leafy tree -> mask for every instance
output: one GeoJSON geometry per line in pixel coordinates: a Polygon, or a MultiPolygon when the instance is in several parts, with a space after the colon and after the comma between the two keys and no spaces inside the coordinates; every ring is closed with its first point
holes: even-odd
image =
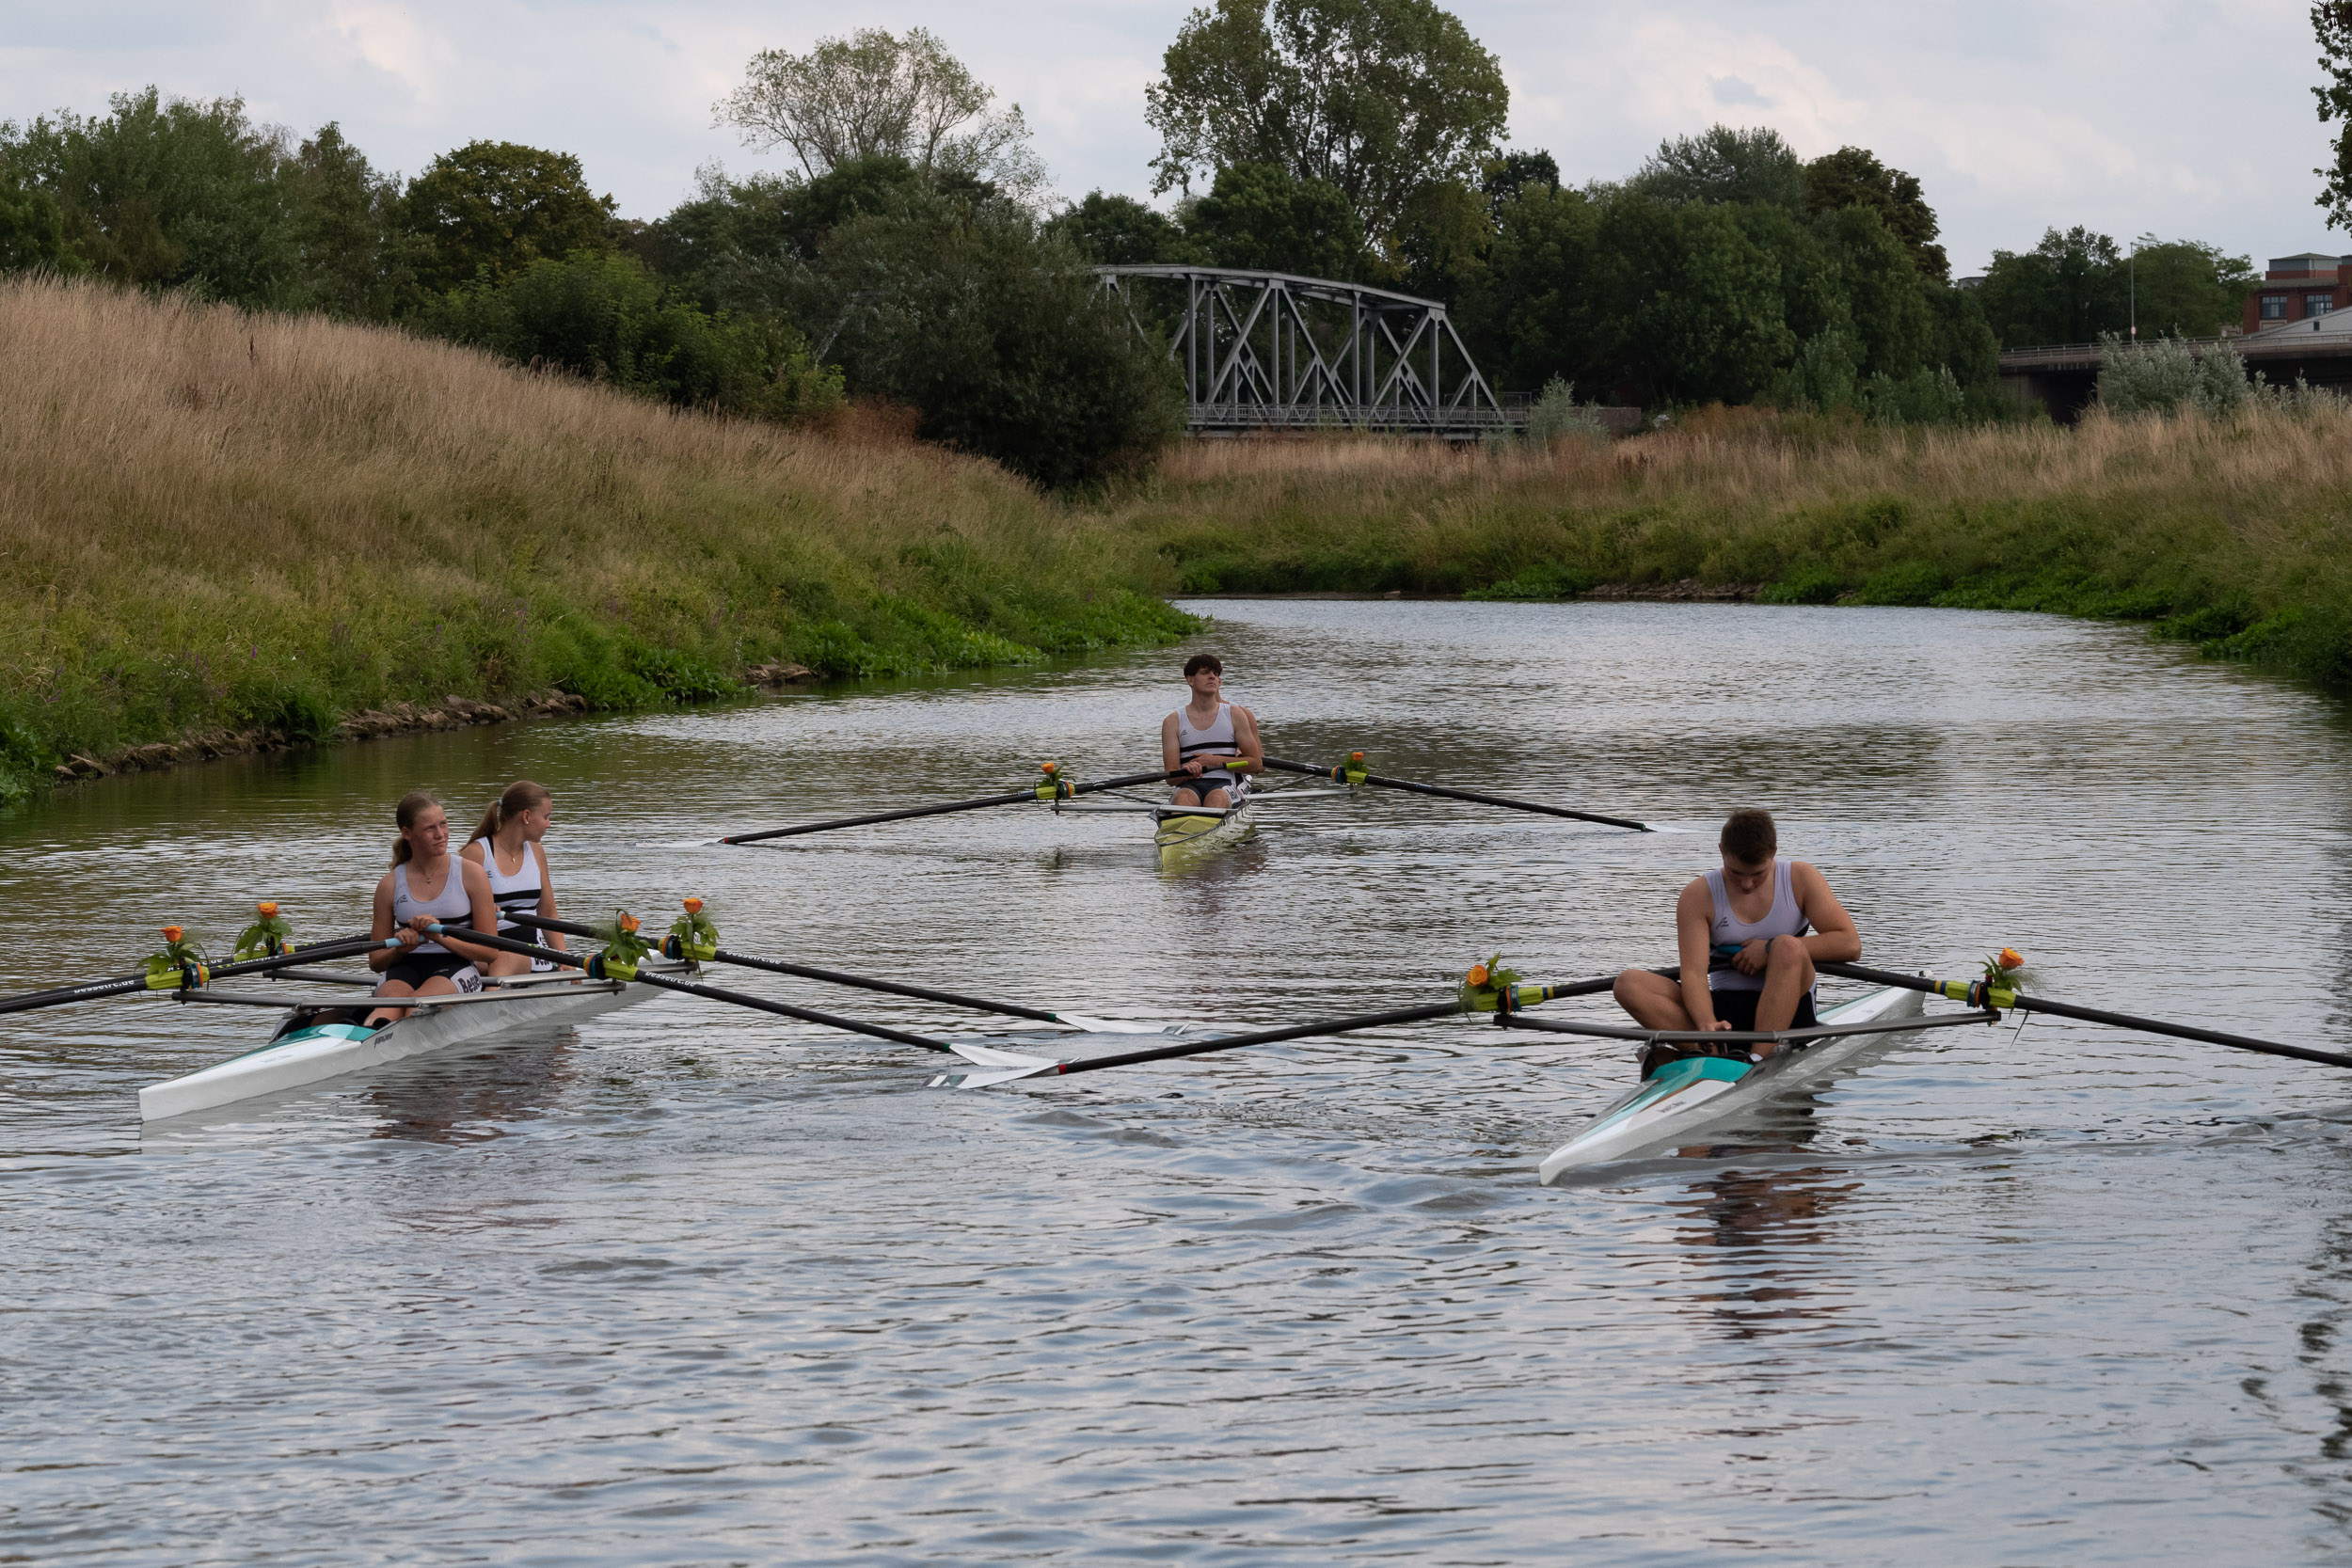
{"type": "Polygon", "coordinates": [[[2241,322],[2245,297],[2259,282],[2249,256],[2226,256],[2218,246],[2193,241],[2155,241],[2144,235],[2136,247],[2136,261],[2127,260],[2127,272],[2136,299],[2137,325],[2141,338],[2164,335],[2212,336],[2241,322]]]}
{"type": "Polygon", "coordinates": [[[427,252],[419,268],[420,281],[436,293],[485,277],[494,283],[528,268],[535,260],[562,258],[573,250],[606,246],[614,202],[591,193],[578,157],[507,142],[477,141],[437,157],[408,186],[405,203],[409,229],[425,241],[427,252]]]}
{"type": "Polygon", "coordinates": [[[1586,386],[1615,388],[1622,321],[1613,313],[1605,285],[1615,271],[1603,256],[1600,230],[1604,204],[1586,192],[1532,183],[1498,204],[1495,235],[1479,274],[1465,286],[1456,306],[1456,323],[1480,367],[1498,388],[1532,392],[1557,376],[1586,386]]]}
{"type": "Polygon", "coordinates": [[[851,393],[902,403],[920,410],[919,436],[991,457],[1048,487],[1085,485],[1147,462],[1182,426],[1181,390],[1162,342],[1138,336],[1117,299],[1104,295],[1084,257],[1010,202],[924,196],[892,212],[858,215],[835,229],[818,263],[803,319],[839,321],[832,350],[846,369],[851,393]]]}
{"type": "Polygon", "coordinates": [[[1487,200],[1490,217],[1499,219],[1501,205],[1532,185],[1558,187],[1561,179],[1556,160],[1546,150],[1507,151],[1486,163],[1479,188],[1487,200]]]}
{"type": "Polygon", "coordinates": [[[1425,183],[1411,198],[1394,234],[1388,264],[1370,269],[1370,276],[1412,293],[1451,305],[1456,301],[1463,280],[1479,269],[1494,234],[1490,204],[1484,193],[1470,186],[1449,181],[1425,183]]]}
{"type": "Polygon", "coordinates": [[[1028,145],[1028,130],[1018,103],[994,116],[985,112],[996,94],[950,55],[937,37],[917,26],[900,38],[880,28],[862,29],[848,39],[821,38],[805,56],[771,49],[752,58],[744,85],[714,105],[714,124],[736,126],[754,148],[789,147],[811,182],[853,162],[898,158],[925,171],[941,170],[990,182],[1008,195],[1025,200],[1043,188],[1044,169],[1028,145]]]}
{"type": "Polygon", "coordinates": [[[2314,89],[2320,122],[2345,121],[2333,139],[2333,166],[2312,171],[2322,179],[2322,191],[2315,202],[2328,213],[2329,227],[2352,230],[2352,0],[2315,0],[2310,13],[2321,52],[2318,62],[2328,80],[2314,89]]]}
{"type": "Polygon", "coordinates": [[[36,186],[24,186],[4,169],[0,169],[0,272],[41,268],[63,272],[80,270],[80,261],[66,245],[62,211],[53,195],[36,186]]]}
{"type": "Polygon", "coordinates": [[[1743,130],[1716,124],[1700,135],[1666,139],[1628,183],[1644,194],[1669,204],[1763,203],[1800,211],[1804,198],[1803,167],[1794,151],[1777,132],[1765,128],[1743,130]]]}
{"type": "Polygon", "coordinates": [[[635,257],[582,249],[563,260],[540,258],[501,282],[484,279],[429,304],[416,323],[426,332],[489,350],[517,363],[554,367],[671,403],[785,420],[820,412],[841,402],[839,375],[817,369],[799,333],[777,320],[750,320],[707,314],[660,283],[635,257]]]}
{"type": "Polygon", "coordinates": [[[2123,330],[2129,323],[2128,277],[2122,258],[2112,238],[2077,227],[2063,233],[2052,227],[2033,250],[2022,253],[1996,251],[1979,292],[1985,316],[2004,347],[2092,341],[2104,332],[2123,330]]]}
{"type": "Polygon", "coordinates": [[[1631,308],[1623,374],[1643,403],[1748,402],[1766,388],[1798,345],[1785,320],[1779,266],[1771,252],[1750,239],[1736,214],[1719,206],[1665,207],[1635,192],[1613,201],[1602,241],[1622,258],[1621,296],[1631,308]]]}
{"type": "Polygon", "coordinates": [[[364,155],[345,139],[337,124],[330,122],[303,143],[280,174],[296,257],[299,304],[342,317],[373,321],[389,320],[416,301],[415,262],[419,246],[405,230],[398,181],[374,171],[364,155]]]}
{"type": "Polygon", "coordinates": [[[1211,193],[1192,202],[1186,214],[1185,233],[1216,265],[1345,279],[1360,274],[1364,249],[1362,230],[1344,194],[1321,180],[1298,180],[1275,164],[1241,164],[1220,170],[1211,193]]]}
{"type": "Polygon", "coordinates": [[[141,286],[189,288],[213,297],[254,305],[288,303],[299,265],[277,177],[287,156],[282,134],[252,124],[238,98],[165,101],[153,87],[110,97],[107,116],[84,118],[69,111],[0,129],[0,159],[22,183],[40,187],[56,203],[66,245],[90,268],[110,279],[141,286]]]}
{"type": "Polygon", "coordinates": [[[1046,232],[1064,240],[1091,261],[1107,265],[1188,263],[1202,261],[1200,248],[1176,221],[1136,199],[1097,190],[1047,223],[1046,232]]]}
{"type": "Polygon", "coordinates": [[[1824,214],[1820,222],[1826,248],[1836,261],[1859,350],[1857,364],[1867,373],[1906,378],[1923,367],[1933,325],[1909,250],[1870,207],[1855,205],[1824,214]]]}
{"type": "Polygon", "coordinates": [[[1300,182],[1323,181],[1342,192],[1372,242],[1387,244],[1415,191],[1430,182],[1477,182],[1503,131],[1509,96],[1499,64],[1453,16],[1429,0],[1217,0],[1215,10],[1194,10],[1164,55],[1164,78],[1146,89],[1146,119],[1162,137],[1154,190],[1189,189],[1195,177],[1239,165],[1271,163],[1300,182]]]}
{"type": "Polygon", "coordinates": [[[1803,166],[1804,209],[1817,217],[1858,206],[1873,210],[1889,231],[1908,248],[1917,276],[1942,283],[1948,280],[1948,261],[1943,247],[1933,243],[1939,230],[1938,219],[1923,198],[1921,184],[1915,176],[1886,166],[1866,149],[1849,146],[1803,166]]]}

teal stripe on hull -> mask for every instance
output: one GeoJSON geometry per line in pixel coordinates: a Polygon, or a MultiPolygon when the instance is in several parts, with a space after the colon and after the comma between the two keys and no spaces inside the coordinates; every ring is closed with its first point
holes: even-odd
{"type": "Polygon", "coordinates": [[[1681,1058],[1663,1067],[1629,1099],[1579,1137],[1588,1137],[1680,1090],[1704,1081],[1736,1083],[1752,1071],[1752,1065],[1717,1057],[1681,1058]]]}

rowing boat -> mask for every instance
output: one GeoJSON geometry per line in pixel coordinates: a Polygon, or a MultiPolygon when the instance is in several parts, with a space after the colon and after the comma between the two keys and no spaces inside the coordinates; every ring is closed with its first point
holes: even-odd
{"type": "Polygon", "coordinates": [[[1917,991],[1888,986],[1820,1011],[1820,1027],[1851,1031],[1806,1042],[1789,1040],[1760,1065],[1702,1055],[1671,1062],[1604,1110],[1540,1164],[1540,1182],[1549,1186],[1572,1169],[1680,1147],[1757,1107],[1773,1095],[1820,1082],[1888,1036],[1909,1032],[1901,1024],[1923,1014],[1922,997],[1917,991]]]}
{"type": "MultiPolygon", "coordinates": [[[[410,1016],[370,1031],[361,1022],[373,1000],[326,990],[278,995],[275,983],[248,994],[203,988],[178,993],[183,1002],[279,1006],[285,1011],[266,1044],[204,1069],[139,1090],[140,1116],[146,1122],[183,1116],[436,1052],[452,1045],[525,1028],[571,1024],[656,995],[653,988],[560,973],[487,978],[481,992],[413,999],[410,1016]]],[[[640,968],[691,979],[696,965],[646,960],[640,968]]],[[[371,981],[320,973],[298,973],[300,979],[317,984],[369,985],[371,981]]]]}
{"type": "Polygon", "coordinates": [[[1250,792],[1244,790],[1239,800],[1228,808],[1169,807],[1154,813],[1154,844],[1164,869],[1183,864],[1239,843],[1253,832],[1257,804],[1250,792]]]}

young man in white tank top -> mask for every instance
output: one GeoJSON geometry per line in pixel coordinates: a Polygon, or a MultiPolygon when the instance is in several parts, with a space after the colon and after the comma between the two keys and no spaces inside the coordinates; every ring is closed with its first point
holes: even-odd
{"type": "Polygon", "coordinates": [[[1263,752],[1253,714],[1246,707],[1221,702],[1221,661],[1213,654],[1201,653],[1188,658],[1183,673],[1192,694],[1186,705],[1165,718],[1162,728],[1164,768],[1170,772],[1182,770],[1191,777],[1175,781],[1171,802],[1176,805],[1224,807],[1234,804],[1236,792],[1246,788],[1247,775],[1263,768],[1263,752]]]}
{"type": "MultiPolygon", "coordinates": [[[[1678,897],[1676,914],[1680,972],[1678,980],[1643,969],[1627,970],[1615,981],[1614,999],[1644,1027],[1661,1030],[1768,1032],[1812,1025],[1816,961],[1855,961],[1862,953],[1857,929],[1819,870],[1807,863],[1778,860],[1775,825],[1768,812],[1743,809],[1730,815],[1721,836],[1722,867],[1688,883],[1678,897]],[[1710,959],[1722,949],[1730,949],[1728,966],[1710,974],[1710,959]]],[[[1738,1053],[1762,1061],[1773,1049],[1768,1041],[1753,1053],[1738,1053]]],[[[1645,1076],[1661,1065],[1645,1055],[1645,1076]]]]}

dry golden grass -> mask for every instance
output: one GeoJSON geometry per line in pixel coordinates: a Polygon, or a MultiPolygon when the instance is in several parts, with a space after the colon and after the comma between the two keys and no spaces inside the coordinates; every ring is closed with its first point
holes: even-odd
{"type": "Polygon", "coordinates": [[[570,379],[526,373],[469,350],[316,318],[278,317],[93,286],[15,277],[0,288],[0,634],[19,764],[52,741],[103,744],[209,721],[310,721],[338,706],[562,681],[608,701],[699,690],[748,661],[787,657],[841,672],[1001,660],[1032,646],[1168,633],[1170,615],[1124,591],[1140,586],[1125,546],[1096,518],[1053,507],[994,466],[906,441],[889,414],[850,419],[839,436],[675,411],[570,379]]]}
{"type": "Polygon", "coordinates": [[[2290,411],[2264,405],[2233,420],[2089,418],[2079,425],[1884,430],[1858,422],[1750,409],[1702,409],[1674,428],[1604,447],[1568,440],[1543,450],[1450,449],[1436,443],[1355,437],[1196,443],[1168,457],[1155,486],[1124,508],[1121,522],[1196,591],[1391,590],[1551,597],[1609,582],[1641,584],[1689,578],[1765,586],[1768,598],[2015,607],[2161,619],[2177,633],[2330,682],[2352,679],[2352,417],[2342,404],[2290,411]]]}

